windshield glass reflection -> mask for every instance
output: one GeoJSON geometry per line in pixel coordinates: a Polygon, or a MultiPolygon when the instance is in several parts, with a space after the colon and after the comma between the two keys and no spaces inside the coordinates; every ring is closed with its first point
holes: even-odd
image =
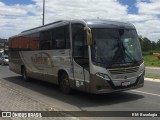
{"type": "Polygon", "coordinates": [[[136,64],[140,61],[142,60],[141,48],[140,45],[136,31],[137,30],[127,29],[104,29],[100,28],[102,29],[94,29],[92,30],[93,36],[93,44],[91,48],[92,48],[92,58],[93,62],[94,62],[101,65],[102,67],[102,65],[106,67],[117,66],[121,66],[132,65],[136,64]]]}

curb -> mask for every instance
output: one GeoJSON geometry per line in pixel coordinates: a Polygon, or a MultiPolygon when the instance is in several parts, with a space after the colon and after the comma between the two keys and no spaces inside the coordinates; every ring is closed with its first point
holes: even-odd
{"type": "Polygon", "coordinates": [[[147,69],[160,70],[160,67],[144,67],[147,69]]]}
{"type": "Polygon", "coordinates": [[[160,79],[149,78],[145,78],[146,81],[159,82],[160,82],[160,79]]]}

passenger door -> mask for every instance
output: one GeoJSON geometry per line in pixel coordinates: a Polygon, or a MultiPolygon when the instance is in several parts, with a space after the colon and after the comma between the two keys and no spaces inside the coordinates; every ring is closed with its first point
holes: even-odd
{"type": "Polygon", "coordinates": [[[88,45],[86,43],[86,34],[84,29],[84,25],[77,23],[73,24],[72,25],[72,47],[73,53],[72,51],[73,59],[73,69],[75,84],[75,88],[77,89],[84,90],[82,91],[86,90],[86,82],[89,82],[89,60],[88,49],[88,45]]]}

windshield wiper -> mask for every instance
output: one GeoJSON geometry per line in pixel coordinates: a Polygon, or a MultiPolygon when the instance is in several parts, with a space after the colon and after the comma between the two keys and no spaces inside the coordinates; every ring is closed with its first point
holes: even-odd
{"type": "Polygon", "coordinates": [[[109,67],[110,67],[115,64],[118,64],[120,67],[120,62],[116,62],[118,61],[121,61],[123,60],[124,61],[123,57],[124,59],[124,56],[122,52],[120,57],[120,55],[116,56],[118,55],[114,55],[111,62],[109,63],[109,67]],[[121,60],[121,59],[122,59],[122,60],[121,60]]]}
{"type": "Polygon", "coordinates": [[[123,46],[124,50],[124,52],[129,58],[133,63],[137,63],[138,62],[128,50],[123,46]]]}
{"type": "Polygon", "coordinates": [[[123,46],[123,49],[121,49],[123,52],[121,57],[120,55],[118,56],[115,55],[112,60],[109,64],[109,68],[110,67],[115,64],[117,64],[121,65],[120,64],[119,62],[117,63],[115,62],[117,61],[121,61],[122,58],[124,61],[124,63],[121,63],[122,64],[126,64],[125,61],[125,58],[124,58],[126,54],[130,60],[134,63],[137,64],[138,61],[133,57],[127,49],[123,46]]]}

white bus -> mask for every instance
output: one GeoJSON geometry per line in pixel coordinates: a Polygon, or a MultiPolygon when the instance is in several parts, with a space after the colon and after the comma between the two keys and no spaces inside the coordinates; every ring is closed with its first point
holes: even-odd
{"type": "Polygon", "coordinates": [[[113,92],[126,90],[138,88],[144,86],[144,77],[145,69],[141,51],[141,49],[137,33],[135,28],[132,24],[128,23],[113,21],[96,19],[94,20],[65,20],[59,21],[39,27],[22,32],[19,34],[10,38],[9,41],[9,59],[10,61],[9,66],[10,70],[14,71],[15,73],[22,74],[23,78],[27,81],[31,78],[35,78],[41,80],[50,82],[59,85],[61,89],[64,93],[69,93],[73,88],[78,90],[96,94],[113,92]]]}

